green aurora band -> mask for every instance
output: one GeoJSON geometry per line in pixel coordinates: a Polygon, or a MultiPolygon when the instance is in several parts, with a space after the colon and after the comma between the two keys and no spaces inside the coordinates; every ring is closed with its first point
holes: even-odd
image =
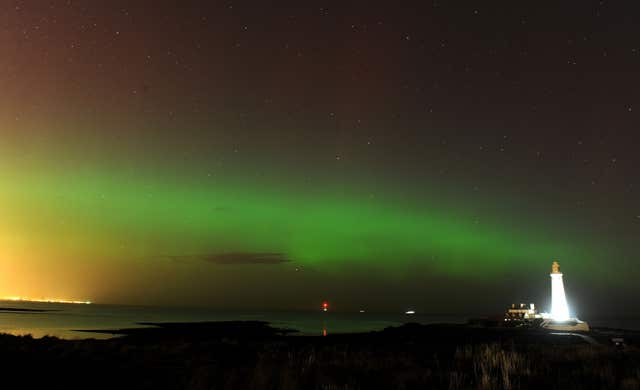
{"type": "Polygon", "coordinates": [[[589,259],[584,248],[567,245],[531,228],[517,231],[493,223],[481,222],[441,201],[395,197],[393,190],[375,197],[363,195],[362,189],[349,189],[336,185],[315,193],[298,189],[293,183],[283,184],[277,180],[262,179],[245,182],[223,178],[208,182],[191,178],[159,178],[141,173],[106,172],[90,169],[84,172],[64,173],[33,172],[29,175],[3,172],[3,180],[14,184],[1,195],[2,203],[13,205],[3,223],[15,230],[19,225],[31,235],[40,235],[43,241],[60,242],[63,235],[70,248],[84,248],[87,256],[99,249],[101,255],[117,257],[143,257],[154,258],[233,252],[280,253],[296,264],[318,267],[331,271],[350,263],[376,264],[391,273],[400,272],[409,264],[423,264],[436,271],[451,274],[482,274],[534,262],[546,262],[555,257],[589,259]]]}

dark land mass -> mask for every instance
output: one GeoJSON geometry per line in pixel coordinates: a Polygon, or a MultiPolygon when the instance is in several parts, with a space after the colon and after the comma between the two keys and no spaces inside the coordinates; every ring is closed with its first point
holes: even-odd
{"type": "Polygon", "coordinates": [[[0,307],[0,312],[4,312],[29,313],[36,313],[47,312],[58,311],[60,310],[42,309],[36,309],[16,308],[6,308],[0,307]]]}
{"type": "Polygon", "coordinates": [[[531,388],[582,389],[588,388],[637,389],[640,385],[640,332],[600,329],[589,332],[586,339],[581,334],[558,336],[541,329],[493,328],[458,325],[426,325],[410,324],[369,333],[320,336],[290,335],[290,330],[276,329],[263,322],[187,323],[148,324],[149,328],[98,331],[122,336],[106,340],[63,340],[51,337],[36,339],[26,336],[0,335],[0,354],[3,383],[18,383],[16,388],[67,389],[322,389],[423,389],[427,388],[458,389],[508,389],[531,388]]]}

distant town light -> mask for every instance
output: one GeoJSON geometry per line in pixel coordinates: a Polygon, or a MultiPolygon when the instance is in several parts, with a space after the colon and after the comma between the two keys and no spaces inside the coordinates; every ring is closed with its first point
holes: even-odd
{"type": "Polygon", "coordinates": [[[39,298],[33,298],[17,297],[14,296],[10,297],[5,297],[1,300],[7,301],[22,302],[45,303],[51,303],[72,304],[92,304],[91,301],[67,300],[63,299],[45,298],[37,299],[39,298]]]}

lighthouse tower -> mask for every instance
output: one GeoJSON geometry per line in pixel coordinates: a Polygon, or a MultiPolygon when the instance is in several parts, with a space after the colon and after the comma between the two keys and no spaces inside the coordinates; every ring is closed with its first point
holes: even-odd
{"type": "Polygon", "coordinates": [[[552,271],[550,275],[551,279],[552,294],[551,317],[554,321],[567,321],[570,319],[568,305],[566,299],[563,282],[563,275],[560,271],[560,267],[558,262],[554,261],[552,265],[552,271]]]}

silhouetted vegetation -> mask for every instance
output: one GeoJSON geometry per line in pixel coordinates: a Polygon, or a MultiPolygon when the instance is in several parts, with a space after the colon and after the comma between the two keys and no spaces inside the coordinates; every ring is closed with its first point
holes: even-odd
{"type": "Polygon", "coordinates": [[[626,345],[617,347],[608,343],[612,332],[591,333],[601,345],[591,345],[579,337],[553,336],[542,330],[488,329],[460,326],[432,326],[410,325],[365,334],[333,335],[327,337],[287,336],[288,331],[275,329],[262,322],[229,322],[192,324],[159,324],[149,329],[128,329],[111,331],[125,336],[107,340],[62,340],[50,337],[37,339],[0,334],[0,356],[3,380],[7,383],[19,383],[18,388],[49,388],[222,389],[365,389],[377,388],[418,389],[431,388],[454,389],[489,389],[552,388],[564,389],[605,388],[637,389],[640,385],[640,351],[636,332],[623,334],[626,345]]]}

